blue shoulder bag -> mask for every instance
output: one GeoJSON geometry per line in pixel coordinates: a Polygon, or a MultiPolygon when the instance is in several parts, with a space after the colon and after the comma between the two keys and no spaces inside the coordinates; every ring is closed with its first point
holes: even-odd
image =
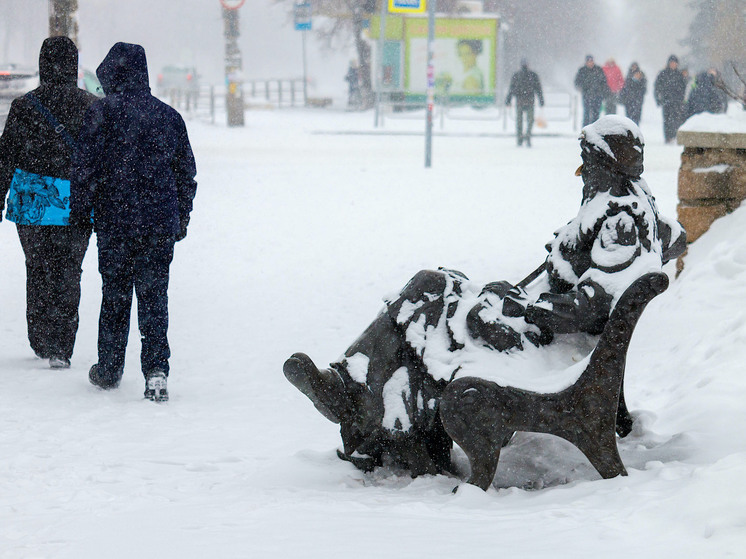
{"type": "MultiPolygon", "coordinates": [[[[61,178],[44,176],[17,168],[14,173],[9,192],[6,217],[9,221],[22,225],[53,225],[64,226],[69,225],[69,218],[70,180],[61,178]]],[[[36,96],[29,92],[25,96],[39,112],[45,117],[56,133],[60,135],[71,148],[75,150],[75,142],[67,130],[39,100],[36,96]]]]}

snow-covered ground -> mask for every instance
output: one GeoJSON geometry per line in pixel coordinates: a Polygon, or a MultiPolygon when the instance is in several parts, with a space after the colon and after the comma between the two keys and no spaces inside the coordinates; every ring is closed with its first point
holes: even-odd
{"type": "MultiPolygon", "coordinates": [[[[686,558],[743,557],[746,540],[746,310],[746,206],[720,221],[690,249],[684,273],[646,309],[632,342],[625,385],[629,405],[638,419],[634,433],[618,443],[630,476],[603,481],[576,448],[551,436],[519,434],[503,452],[494,485],[487,493],[468,485],[451,494],[459,479],[445,476],[412,478],[386,469],[366,476],[335,456],[339,432],[282,376],[282,362],[295,351],[305,351],[320,364],[336,359],[380,310],[382,297],[402,286],[416,270],[442,265],[461,270],[476,281],[519,280],[541,263],[553,231],[576,214],[582,181],[573,174],[580,162],[578,142],[568,123],[552,123],[530,150],[518,148],[499,122],[449,121],[434,139],[433,168],[424,169],[424,146],[422,121],[387,119],[385,129],[373,129],[373,115],[319,110],[249,111],[243,130],[190,122],[190,133],[198,163],[199,187],[188,238],[177,245],[170,290],[172,366],[170,403],[159,405],[143,400],[135,318],[125,373],[120,390],[101,393],[87,382],[88,367],[95,362],[100,285],[94,240],[85,259],[80,329],[72,369],[53,372],[28,349],[25,330],[25,274],[21,249],[11,223],[0,224],[0,552],[2,558],[269,557],[605,557],[686,558]]],[[[645,177],[664,213],[675,216],[677,171],[681,148],[663,144],[659,117],[652,106],[641,126],[647,140],[645,177]]],[[[453,455],[463,471],[469,466],[458,448],[453,455]]]]}

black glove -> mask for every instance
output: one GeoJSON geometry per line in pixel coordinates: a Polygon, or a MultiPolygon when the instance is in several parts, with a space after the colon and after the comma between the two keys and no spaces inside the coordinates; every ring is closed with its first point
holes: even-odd
{"type": "Polygon", "coordinates": [[[179,228],[179,232],[176,237],[176,242],[183,240],[187,235],[187,229],[189,221],[188,217],[180,220],[179,228]]]}

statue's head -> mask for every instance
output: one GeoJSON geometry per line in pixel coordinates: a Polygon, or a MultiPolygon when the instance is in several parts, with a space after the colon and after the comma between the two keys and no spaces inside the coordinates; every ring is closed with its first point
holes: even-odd
{"type": "Polygon", "coordinates": [[[644,138],[638,126],[631,119],[618,115],[606,115],[595,122],[583,128],[580,135],[581,153],[583,161],[581,168],[583,176],[596,170],[602,170],[632,180],[639,179],[643,171],[644,138]]]}

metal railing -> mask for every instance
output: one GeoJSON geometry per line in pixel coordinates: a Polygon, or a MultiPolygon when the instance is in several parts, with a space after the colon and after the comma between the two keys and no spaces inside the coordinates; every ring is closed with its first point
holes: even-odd
{"type": "MultiPolygon", "coordinates": [[[[502,101],[504,97],[498,96],[496,102],[490,104],[478,103],[474,104],[452,99],[446,95],[439,95],[435,97],[434,120],[438,121],[442,130],[447,121],[469,120],[474,121],[503,121],[503,130],[508,128],[508,120],[515,121],[515,107],[506,107],[502,101]]],[[[425,99],[407,97],[403,91],[382,93],[379,102],[376,118],[379,125],[383,127],[386,119],[422,119],[421,111],[426,109],[425,99]]],[[[578,101],[576,93],[564,90],[550,89],[544,93],[545,106],[538,110],[546,121],[571,121],[574,126],[577,121],[578,101]]]]}
{"type": "MultiPolygon", "coordinates": [[[[261,101],[274,108],[302,107],[308,104],[304,96],[302,77],[289,79],[249,80],[243,83],[244,101],[247,107],[261,101]]],[[[190,93],[162,95],[161,99],[188,116],[215,124],[216,114],[226,111],[225,96],[226,98],[225,86],[204,85],[190,93]]]]}
{"type": "Polygon", "coordinates": [[[270,103],[280,108],[287,107],[306,106],[306,100],[304,96],[303,78],[291,78],[287,79],[272,79],[250,80],[245,81],[243,85],[244,98],[250,97],[254,99],[261,99],[270,103]]]}

